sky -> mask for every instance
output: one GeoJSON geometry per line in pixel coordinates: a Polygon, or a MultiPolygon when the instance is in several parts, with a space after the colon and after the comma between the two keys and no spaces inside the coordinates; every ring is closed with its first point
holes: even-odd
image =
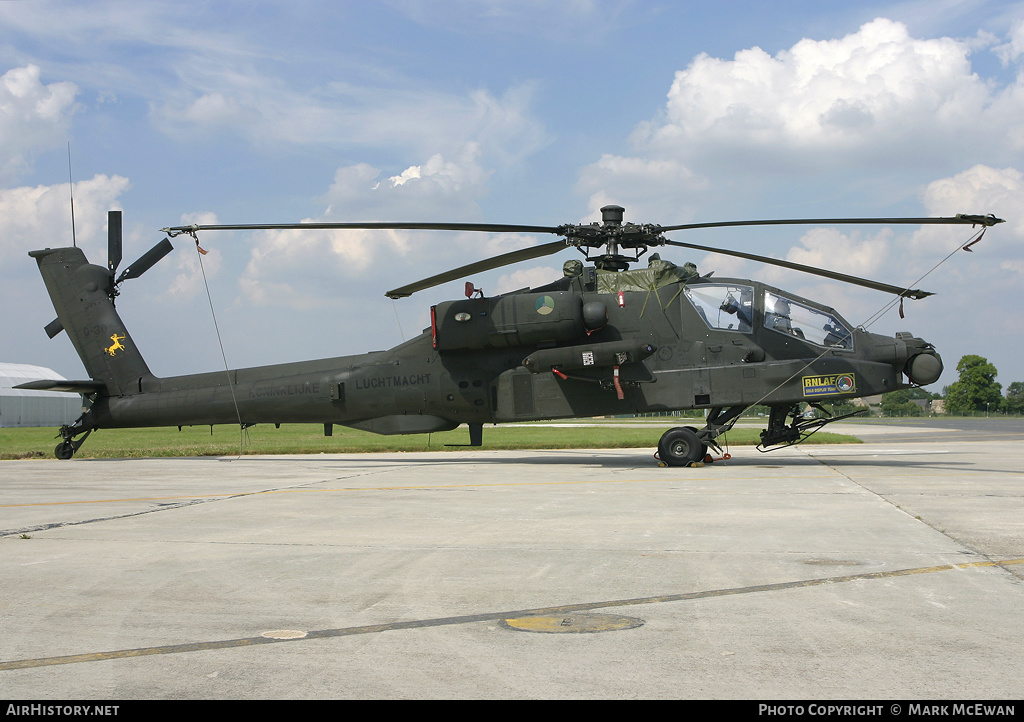
{"type": "MultiPolygon", "coordinates": [[[[370,0],[266,2],[0,0],[0,288],[0,361],[44,365],[71,379],[85,373],[65,333],[50,341],[42,329],[55,316],[29,250],[79,244],[94,263],[105,264],[107,210],[123,209],[126,264],[162,239],[160,228],[187,223],[470,222],[545,225],[596,221],[607,202],[626,207],[626,221],[666,225],[761,218],[939,216],[994,213],[1008,222],[990,229],[970,254],[955,250],[972,236],[969,226],[864,226],[737,228],[673,233],[674,240],[723,246],[937,292],[873,320],[868,330],[889,336],[905,330],[936,344],[947,368],[932,392],[956,380],[956,364],[963,355],[978,354],[995,364],[1004,389],[1024,373],[1024,2],[961,0],[889,2],[606,0],[370,0]]],[[[429,305],[463,296],[463,280],[392,302],[384,291],[486,257],[555,239],[525,234],[381,231],[210,231],[199,235],[205,257],[187,235],[173,240],[176,250],[141,278],[124,283],[116,305],[153,373],[164,376],[259,365],[384,350],[418,334],[429,322],[429,305]]],[[[885,294],[730,257],[672,249],[661,256],[721,276],[758,279],[830,305],[854,325],[865,323],[891,301],[885,294]]],[[[556,280],[569,251],[468,278],[490,295],[556,280]]]]}

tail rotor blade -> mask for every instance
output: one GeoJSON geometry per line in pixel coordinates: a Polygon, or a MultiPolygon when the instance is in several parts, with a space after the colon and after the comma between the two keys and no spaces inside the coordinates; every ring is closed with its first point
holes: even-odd
{"type": "Polygon", "coordinates": [[[148,251],[136,261],[127,267],[117,280],[118,284],[125,280],[138,278],[174,249],[167,237],[159,243],[148,251]]]}
{"type": "Polygon", "coordinates": [[[122,259],[122,215],[121,211],[112,210],[108,212],[108,269],[113,277],[122,259]]]}
{"type": "Polygon", "coordinates": [[[59,318],[56,318],[43,328],[51,340],[53,338],[61,332],[64,328],[59,318]]]}

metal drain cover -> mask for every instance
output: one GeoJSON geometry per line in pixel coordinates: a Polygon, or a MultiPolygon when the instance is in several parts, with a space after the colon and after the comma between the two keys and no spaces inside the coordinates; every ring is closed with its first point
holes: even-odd
{"type": "Polygon", "coordinates": [[[645,624],[642,619],[618,615],[591,613],[578,613],[561,615],[535,615],[506,619],[501,623],[506,627],[520,631],[547,633],[590,633],[635,628],[645,624]]]}
{"type": "Polygon", "coordinates": [[[283,640],[292,639],[299,639],[307,637],[307,632],[299,630],[289,630],[281,629],[263,632],[261,636],[266,638],[283,640]]]}

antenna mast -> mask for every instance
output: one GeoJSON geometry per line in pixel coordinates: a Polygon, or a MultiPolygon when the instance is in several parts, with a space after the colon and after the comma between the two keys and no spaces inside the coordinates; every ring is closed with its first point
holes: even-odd
{"type": "Polygon", "coordinates": [[[70,141],[68,141],[68,154],[69,176],[69,189],[71,205],[71,216],[73,240],[73,246],[77,247],[75,227],[73,192],[73,181],[71,159],[71,154],[70,141]]]}

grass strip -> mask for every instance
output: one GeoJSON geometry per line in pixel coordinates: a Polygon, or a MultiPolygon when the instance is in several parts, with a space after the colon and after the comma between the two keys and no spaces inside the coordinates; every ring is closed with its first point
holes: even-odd
{"type": "MultiPolygon", "coordinates": [[[[464,427],[449,432],[396,436],[382,436],[341,426],[334,426],[333,436],[325,437],[322,424],[293,424],[276,428],[272,425],[258,425],[247,430],[243,436],[235,426],[173,427],[99,430],[93,433],[77,453],[75,458],[118,458],[212,456],[256,455],[469,450],[468,430],[464,427]]],[[[656,448],[661,435],[670,427],[685,425],[702,426],[702,420],[676,418],[660,423],[604,420],[484,426],[482,450],[568,449],[582,448],[656,448]]],[[[53,451],[59,440],[53,428],[0,428],[0,459],[53,458],[53,451]]],[[[760,428],[738,427],[728,433],[726,440],[729,445],[753,445],[759,442],[760,428]]],[[[818,432],[807,443],[860,443],[854,436],[818,432]]]]}

